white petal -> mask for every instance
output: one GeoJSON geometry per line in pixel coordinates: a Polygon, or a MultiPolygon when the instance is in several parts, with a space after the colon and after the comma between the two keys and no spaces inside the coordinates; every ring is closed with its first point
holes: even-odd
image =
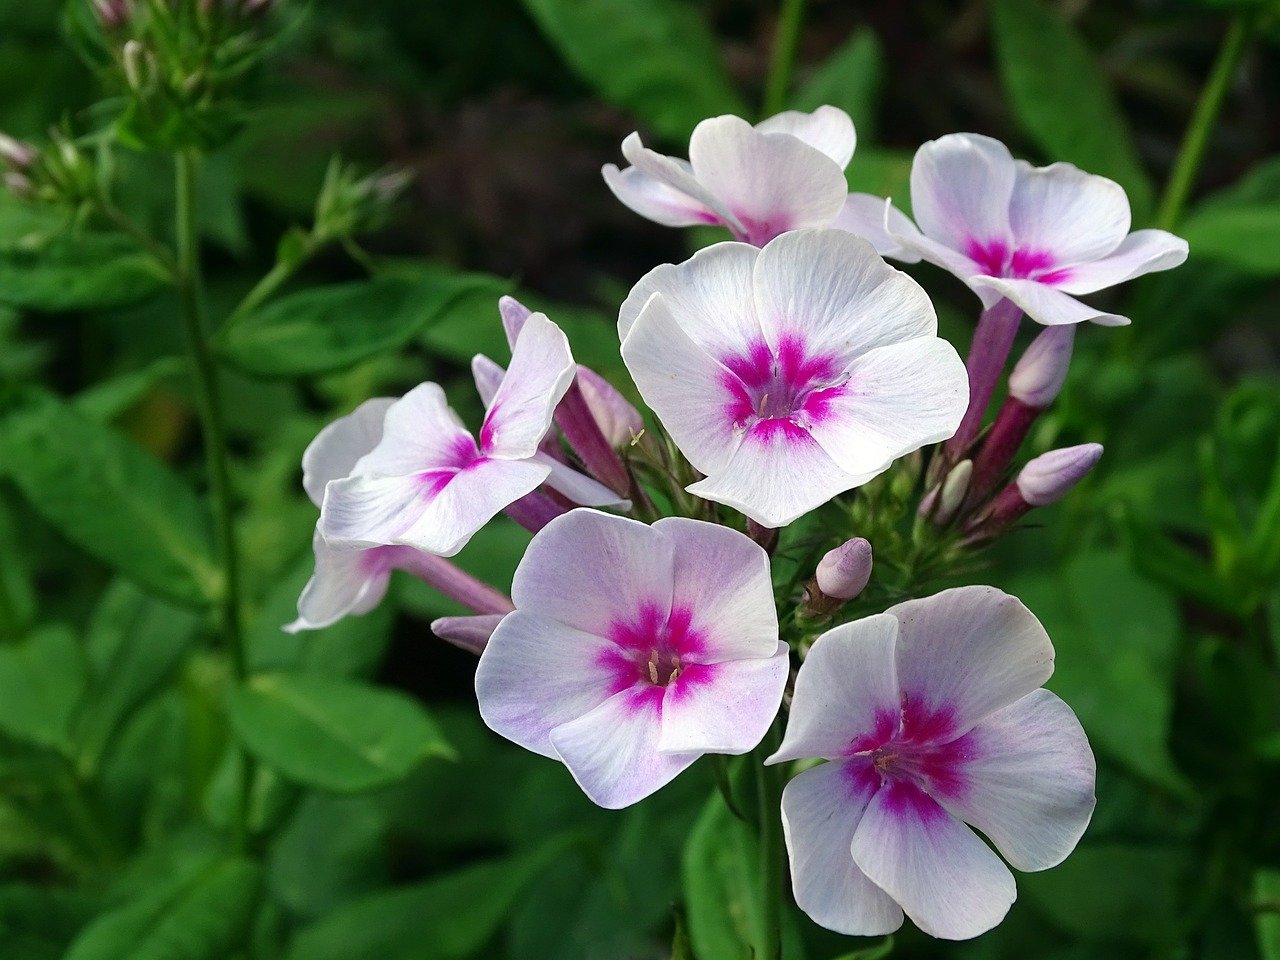
{"type": "Polygon", "coordinates": [[[914,231],[914,226],[906,215],[885,198],[865,193],[850,193],[841,211],[832,223],[832,228],[847,231],[870,242],[880,255],[908,263],[919,262],[920,255],[904,247],[893,235],[907,231],[914,231]]]}
{"type": "Polygon", "coordinates": [[[703,662],[774,656],[778,642],[778,624],[768,555],[758,544],[740,532],[724,526],[686,518],[671,517],[658,520],[651,529],[668,545],[672,561],[674,589],[672,607],[689,611],[692,625],[705,635],[705,650],[699,659],[703,662]]]}
{"type": "Polygon", "coordinates": [[[306,448],[302,460],[304,489],[312,502],[319,506],[323,500],[325,486],[330,481],[348,476],[361,458],[375,448],[382,436],[385,417],[389,408],[396,402],[394,398],[375,398],[366,401],[349,414],[336,420],[323,428],[306,448]]]}
{"type": "Polygon", "coordinates": [[[832,391],[823,416],[815,417],[810,429],[815,440],[842,469],[855,474],[882,469],[884,465],[927,444],[951,438],[963,417],[968,403],[968,376],[963,362],[951,343],[937,337],[923,337],[909,341],[875,348],[855,359],[848,368],[849,379],[841,390],[832,391]]]}
{"type": "Polygon", "coordinates": [[[985,289],[996,297],[1004,297],[1016,303],[1032,320],[1048,326],[1089,322],[1107,326],[1129,325],[1129,318],[1100,311],[1049,285],[1035,280],[1009,280],[986,277],[970,277],[970,286],[980,293],[985,289]]]}
{"type": "Polygon", "coordinates": [[[738,351],[761,334],[755,315],[751,276],[760,251],[745,243],[725,242],[703,248],[681,264],[662,264],[637,281],[619,310],[619,339],[625,340],[643,309],[655,293],[661,293],[673,315],[691,339],[717,356],[738,351]]]}
{"type": "Polygon", "coordinates": [[[1041,688],[985,718],[963,738],[965,757],[958,790],[936,794],[940,802],[954,815],[983,831],[1014,868],[1026,871],[1043,870],[1061,863],[1073,850],[1086,829],[1095,805],[1096,765],[1086,736],[1071,708],[1051,692],[1041,688]]]}
{"type": "Polygon", "coordinates": [[[1018,700],[1042,685],[1052,673],[1054,650],[1047,634],[1035,616],[1016,598],[990,586],[967,586],[944,591],[933,596],[899,604],[886,611],[900,621],[897,649],[897,671],[904,704],[904,730],[906,737],[943,743],[967,731],[987,715],[1018,700]]]}
{"type": "Polygon", "coordinates": [[[984,275],[985,270],[964,254],[926,236],[913,223],[896,220],[886,220],[886,230],[893,240],[917,260],[923,260],[948,271],[966,283],[982,298],[984,307],[990,307],[1000,299],[1000,295],[986,288],[974,287],[970,281],[975,277],[984,275]]]}
{"type": "Polygon", "coordinates": [[[576,368],[565,334],[543,314],[535,313],[528,318],[518,335],[511,364],[489,407],[480,434],[480,447],[486,455],[509,459],[525,459],[535,454],[553,419],[555,408],[572,382],[576,368]]]}
{"type": "Polygon", "coordinates": [[[923,144],[915,154],[911,174],[911,203],[916,222],[927,237],[955,251],[964,251],[972,241],[984,244],[994,241],[1008,242],[1010,238],[1009,209],[1016,176],[1014,160],[1005,146],[993,138],[958,132],[923,144]]]}
{"type": "Polygon", "coordinates": [[[648,603],[665,612],[669,610],[672,592],[672,559],[669,544],[641,522],[586,509],[576,509],[555,519],[534,536],[514,576],[511,596],[518,609],[552,617],[576,628],[604,637],[618,617],[630,617],[648,603]]]}
{"type": "Polygon", "coordinates": [[[644,422],[639,412],[616,388],[593,370],[580,365],[577,372],[577,382],[588,408],[602,433],[615,449],[626,448],[644,430],[644,422]]]}
{"type": "Polygon", "coordinates": [[[787,784],[782,796],[782,820],[791,869],[793,892],[798,906],[819,925],[846,935],[873,936],[891,933],[901,926],[904,914],[892,898],[868,879],[854,861],[851,851],[852,839],[878,783],[878,776],[867,774],[867,761],[827,763],[800,773],[787,784]]]}
{"type": "Polygon", "coordinates": [[[897,731],[900,708],[895,656],[898,620],[887,614],[879,614],[835,627],[820,636],[813,644],[798,673],[784,739],[778,750],[765,763],[816,757],[835,759],[880,745],[897,731]]]}
{"type": "Polygon", "coordinates": [[[851,848],[854,860],[870,880],[895,899],[909,918],[924,932],[937,938],[955,940],[973,938],[999,924],[1017,896],[1013,877],[1006,866],[972,831],[917,788],[906,783],[890,782],[880,789],[868,805],[854,835],[851,848]]]}
{"type": "Polygon", "coordinates": [[[519,334],[525,324],[533,312],[528,307],[512,296],[504,295],[499,300],[499,311],[509,348],[514,351],[519,334]]]}
{"type": "Polygon", "coordinates": [[[491,729],[527,749],[552,758],[559,758],[549,739],[552,729],[588,713],[611,696],[612,675],[603,658],[612,643],[595,635],[575,629],[545,615],[518,610],[503,617],[487,643],[476,670],[475,687],[481,717],[491,729]]]}
{"type": "Polygon", "coordinates": [[[383,435],[374,448],[357,461],[350,474],[387,477],[406,477],[437,468],[456,468],[460,459],[474,454],[476,444],[457,416],[449,407],[442,388],[434,383],[424,383],[414,388],[387,409],[384,420],[383,435]]]}
{"type": "MultiPolygon", "coordinates": [[[[870,480],[875,474],[856,476],[841,470],[806,432],[777,430],[748,433],[734,454],[722,467],[685,489],[706,499],[733,507],[764,526],[772,528],[782,527],[826,502],[836,495],[870,480]]],[[[693,463],[687,449],[681,444],[681,448],[693,463]]]]}
{"type": "Polygon", "coordinates": [[[376,607],[385,594],[389,581],[389,566],[379,560],[380,548],[369,550],[337,550],[329,546],[318,532],[312,537],[315,557],[315,571],[304,588],[298,602],[298,619],[283,628],[289,633],[326,628],[349,615],[364,614],[376,607]]]}
{"type": "Polygon", "coordinates": [[[660,700],[649,692],[624,691],[615,695],[581,718],[557,727],[550,735],[551,743],[587,796],[598,805],[611,809],[626,807],[657,791],[694,762],[700,753],[659,753],[657,749],[660,733],[660,700]]]}
{"type": "Polygon", "coordinates": [[[1129,203],[1123,187],[1107,178],[1089,174],[1068,163],[1056,163],[1044,168],[1035,168],[1024,162],[1018,162],[1009,211],[1010,224],[1016,249],[1048,253],[1057,265],[1097,259],[1114,251],[1129,231],[1131,220],[1129,203]]]}
{"type": "Polygon", "coordinates": [[[1181,238],[1161,230],[1147,229],[1133,232],[1109,255],[1091,262],[1074,265],[1059,272],[1065,275],[1053,284],[1068,294],[1080,295],[1091,293],[1148,273],[1171,269],[1184,263],[1188,254],[1188,243],[1181,238]]]}
{"type": "Polygon", "coordinates": [[[846,112],[830,105],[824,105],[809,113],[798,111],[784,111],[756,124],[755,129],[762,133],[779,133],[788,134],[819,150],[837,163],[842,170],[848,165],[855,151],[856,135],[854,124],[846,112]]]}
{"type": "Polygon", "coordinates": [[[540,452],[533,459],[549,468],[550,472],[545,481],[546,485],[566,497],[574,503],[585,506],[607,506],[627,510],[631,502],[620,498],[611,489],[560,461],[540,452]]]}
{"type": "Polygon", "coordinates": [[[754,273],[754,293],[761,327],[767,340],[775,349],[784,338],[798,338],[809,355],[831,356],[840,368],[868,349],[936,334],[936,315],[927,294],[913,279],[886,264],[868,242],[838,229],[789,232],[762,249],[754,273]]]}
{"type": "Polygon", "coordinates": [[[487,408],[492,402],[505,375],[505,371],[503,367],[486,356],[478,354],[473,357],[471,365],[473,377],[477,391],[483,404],[487,408]]]}
{"type": "Polygon", "coordinates": [[[623,142],[620,150],[633,167],[652,179],[665,184],[674,191],[686,196],[717,216],[718,220],[733,229],[737,229],[740,225],[713,191],[696,177],[689,162],[666,156],[644,147],[638,134],[633,132],[623,142]]]}
{"type": "Polygon", "coordinates": [[[843,205],[848,189],[841,166],[819,150],[788,134],[760,133],[743,120],[730,115],[704,120],[695,128],[690,141],[690,160],[695,177],[723,203],[741,226],[736,232],[741,239],[760,245],[789,230],[829,225],[843,205]]]}
{"type": "Polygon", "coordinates": [[[663,753],[708,752],[738,755],[749,752],[762,740],[778,713],[789,672],[789,647],[777,641],[773,657],[733,660],[687,667],[667,689],[663,699],[662,726],[659,748],[663,753]]]}
{"type": "Polygon", "coordinates": [[[430,498],[435,495],[434,485],[416,475],[406,476],[355,476],[331,482],[326,489],[317,530],[330,543],[345,549],[366,548],[397,543],[399,537],[412,528],[422,515],[430,498]]]}
{"type": "Polygon", "coordinates": [[[729,463],[740,443],[740,437],[734,432],[732,407],[733,395],[724,383],[734,375],[693,341],[676,319],[663,294],[654,294],[621,346],[622,357],[642,397],[689,461],[704,474],[719,470],[729,463]]]}
{"type": "Polygon", "coordinates": [[[621,202],[636,213],[660,224],[677,227],[720,223],[720,218],[714,210],[685,193],[635,167],[620,169],[615,164],[606,164],[602,169],[603,178],[610,189],[621,202]]]}

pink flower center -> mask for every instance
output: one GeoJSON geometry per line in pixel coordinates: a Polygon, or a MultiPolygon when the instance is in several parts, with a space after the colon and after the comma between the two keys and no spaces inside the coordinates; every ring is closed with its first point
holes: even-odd
{"type": "Polygon", "coordinates": [[[648,602],[641,605],[633,616],[615,619],[609,626],[606,635],[613,645],[602,654],[602,663],[611,676],[611,693],[634,688],[658,693],[682,680],[689,683],[708,669],[697,661],[705,646],[705,635],[692,624],[692,610],[678,604],[668,613],[657,602],[648,602]]]}
{"type": "Polygon", "coordinates": [[[1056,268],[1056,260],[1049,251],[1025,246],[1015,246],[998,239],[985,242],[972,238],[966,243],[964,254],[974,262],[983,275],[1011,279],[1033,279],[1042,283],[1053,284],[1062,282],[1068,278],[1070,271],[1064,268],[1056,268]]]}
{"type": "Polygon", "coordinates": [[[422,487],[424,496],[428,499],[435,497],[462,471],[483,459],[471,435],[461,434],[454,439],[441,462],[418,475],[418,480],[422,487]]]}
{"type": "Polygon", "coordinates": [[[851,741],[847,757],[871,762],[854,764],[850,774],[860,781],[868,776],[876,779],[879,785],[910,785],[932,795],[959,796],[967,787],[966,765],[973,755],[973,746],[968,735],[956,737],[954,710],[948,707],[927,708],[905,696],[899,715],[886,712],[877,715],[874,731],[851,741]]]}
{"type": "Polygon", "coordinates": [[[721,362],[728,369],[721,379],[728,396],[722,411],[735,429],[762,436],[778,432],[806,431],[829,414],[829,402],[844,391],[844,376],[835,358],[808,353],[802,340],[793,334],[781,337],[775,351],[761,339],[753,343],[745,353],[722,358],[721,362]]]}

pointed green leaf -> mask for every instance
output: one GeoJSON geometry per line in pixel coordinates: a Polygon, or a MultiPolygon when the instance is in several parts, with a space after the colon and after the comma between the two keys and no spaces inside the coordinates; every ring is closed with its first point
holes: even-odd
{"type": "Polygon", "coordinates": [[[860,29],[828,57],[804,84],[794,98],[791,108],[811,112],[824,104],[834,106],[846,111],[853,120],[860,141],[864,143],[871,139],[875,128],[875,114],[884,72],[883,48],[875,33],[868,29],[860,29]]]}

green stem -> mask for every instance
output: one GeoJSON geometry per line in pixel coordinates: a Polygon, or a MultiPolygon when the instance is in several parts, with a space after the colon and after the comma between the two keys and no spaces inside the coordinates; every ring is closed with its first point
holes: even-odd
{"type": "MultiPolygon", "coordinates": [[[[234,527],[234,504],[229,471],[227,443],[217,367],[211,348],[203,308],[203,294],[198,245],[196,198],[197,155],[186,150],[176,155],[176,210],[177,286],[193,364],[197,405],[202,424],[207,473],[224,580],[220,600],[220,620],[236,680],[241,680],[248,674],[242,623],[240,566],[234,527]]],[[[242,791],[234,830],[238,849],[247,846],[250,792],[253,778],[252,762],[246,755],[242,764],[242,791]]]]}
{"type": "Polygon", "coordinates": [[[1156,225],[1164,230],[1173,230],[1178,223],[1192,188],[1207,146],[1210,135],[1240,61],[1253,35],[1254,23],[1252,16],[1240,14],[1231,21],[1210,74],[1186,131],[1159,206],[1156,225]]]}
{"type": "Polygon", "coordinates": [[[176,279],[179,271],[178,264],[170,250],[158,242],[107,199],[102,197],[99,202],[99,210],[108,221],[127,234],[146,251],[152,256],[171,278],[176,279]]]}
{"type": "Polygon", "coordinates": [[[219,342],[224,342],[230,330],[270,298],[314,255],[321,245],[308,235],[308,240],[299,255],[288,260],[277,260],[269,272],[255,284],[235,308],[214,338],[219,342]]]}
{"type": "Polygon", "coordinates": [[[781,960],[781,912],[785,878],[780,804],[781,800],[783,767],[777,766],[765,766],[763,760],[775,750],[779,741],[777,721],[753,757],[756,763],[761,869],[761,924],[764,936],[762,960],[781,960]]]}
{"type": "Polygon", "coordinates": [[[770,69],[767,79],[763,104],[763,113],[766,118],[784,110],[791,80],[797,46],[804,15],[805,0],[783,0],[773,47],[770,69]]]}

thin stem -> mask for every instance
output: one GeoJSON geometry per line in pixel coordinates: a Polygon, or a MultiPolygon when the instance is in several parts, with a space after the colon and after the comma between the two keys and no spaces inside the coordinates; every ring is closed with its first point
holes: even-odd
{"type": "Polygon", "coordinates": [[[308,234],[308,239],[299,256],[287,260],[278,260],[267,274],[262,277],[237,305],[214,338],[219,342],[225,342],[229,331],[269,299],[320,249],[321,244],[308,234]]]}
{"type": "Polygon", "coordinates": [[[625,464],[603,434],[588,405],[576,376],[556,408],[555,418],[571,448],[576,452],[589,472],[599,481],[621,496],[627,496],[632,486],[632,480],[625,464]]]}
{"type": "MultiPolygon", "coordinates": [[[[237,680],[248,674],[242,623],[240,567],[234,527],[234,507],[228,461],[227,442],[216,363],[211,350],[203,310],[203,294],[198,245],[196,197],[197,155],[187,150],[176,154],[176,215],[177,287],[193,365],[197,406],[201,420],[207,472],[223,576],[220,604],[221,627],[237,680]]],[[[241,766],[241,798],[235,821],[235,839],[238,850],[247,847],[250,797],[253,778],[253,760],[244,754],[241,766]]]]}
{"type": "Polygon", "coordinates": [[[778,724],[776,720],[754,757],[756,763],[761,877],[761,924],[764,937],[762,960],[780,960],[782,954],[781,933],[781,912],[785,878],[780,806],[783,768],[779,766],[765,766],[762,760],[776,749],[778,741],[778,724]]]}
{"type": "Polygon", "coordinates": [[[763,106],[763,115],[768,118],[784,109],[791,80],[797,46],[804,15],[805,0],[784,0],[774,40],[770,70],[767,78],[763,106]]]}
{"type": "Polygon", "coordinates": [[[1184,135],[1177,157],[1159,206],[1156,223],[1161,229],[1172,230],[1177,225],[1192,188],[1206,149],[1209,137],[1241,59],[1254,33],[1254,17],[1241,13],[1233,18],[1224,37],[1217,57],[1184,135]]]}
{"type": "Polygon", "coordinates": [[[109,222],[128,235],[154,258],[170,277],[176,279],[179,269],[178,263],[171,251],[152,237],[136,223],[104,197],[99,200],[98,209],[109,222]]]}
{"type": "Polygon", "coordinates": [[[949,464],[959,460],[980,432],[984,416],[1004,368],[1017,333],[1022,310],[1010,300],[1004,298],[981,314],[966,361],[969,384],[969,404],[956,434],[946,444],[949,464]]]}

